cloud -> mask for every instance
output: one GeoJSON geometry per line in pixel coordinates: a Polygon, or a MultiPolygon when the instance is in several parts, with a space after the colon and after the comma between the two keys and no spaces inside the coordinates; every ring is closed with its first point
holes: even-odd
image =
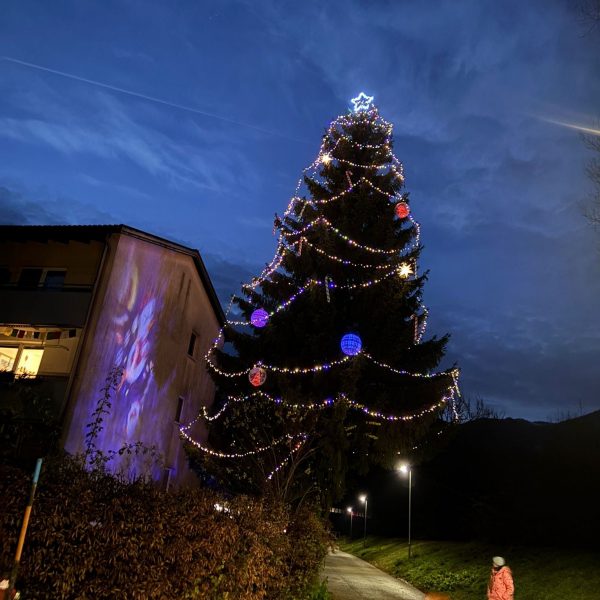
{"type": "Polygon", "coordinates": [[[600,401],[592,391],[599,388],[600,378],[595,367],[600,350],[600,339],[582,330],[571,322],[564,324],[546,317],[528,316],[518,312],[485,314],[457,309],[451,312],[439,306],[436,315],[432,317],[432,327],[444,331],[448,329],[452,331],[449,354],[461,367],[461,387],[466,396],[480,396],[488,403],[504,411],[508,416],[521,417],[543,420],[560,411],[572,411],[582,404],[587,412],[600,409],[600,401]]]}
{"type": "Polygon", "coordinates": [[[30,77],[37,92],[23,93],[18,91],[3,98],[20,115],[0,117],[0,136],[24,143],[46,146],[65,155],[89,155],[114,163],[126,160],[152,176],[166,180],[172,187],[205,190],[221,194],[231,191],[234,187],[245,188],[256,183],[255,171],[235,140],[225,140],[212,132],[210,127],[202,127],[188,116],[168,114],[151,106],[136,107],[137,100],[125,102],[104,92],[74,89],[70,97],[60,96],[45,83],[38,84],[38,78],[30,77]],[[168,129],[175,122],[190,124],[184,137],[179,130],[176,139],[168,129]]]}
{"type": "Polygon", "coordinates": [[[118,221],[107,212],[100,209],[93,205],[63,198],[48,199],[42,194],[23,193],[0,184],[0,224],[7,225],[44,225],[67,224],[113,224],[118,221]],[[32,200],[29,195],[37,195],[38,199],[32,200]],[[65,205],[69,205],[69,210],[65,212],[65,205]]]}
{"type": "Polygon", "coordinates": [[[232,294],[240,295],[241,289],[241,284],[248,282],[261,271],[261,266],[247,263],[234,263],[223,257],[214,253],[207,252],[203,254],[203,258],[215,289],[225,310],[229,303],[232,294]]]}

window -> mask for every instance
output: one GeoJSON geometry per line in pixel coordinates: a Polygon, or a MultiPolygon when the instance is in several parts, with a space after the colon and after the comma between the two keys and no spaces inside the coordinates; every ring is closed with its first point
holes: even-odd
{"type": "Polygon", "coordinates": [[[193,358],[195,349],[196,341],[197,337],[195,333],[192,332],[190,337],[187,354],[193,358]]]}
{"type": "Polygon", "coordinates": [[[25,268],[21,270],[19,278],[18,284],[20,288],[35,288],[39,285],[43,270],[40,268],[25,268]]]}
{"type": "Polygon", "coordinates": [[[180,424],[181,420],[181,416],[184,402],[184,398],[180,396],[178,399],[175,417],[175,422],[180,424]]]}
{"type": "Polygon", "coordinates": [[[66,270],[47,270],[44,280],[44,287],[51,289],[59,289],[63,288],[66,274],[66,270]]]}
{"type": "Polygon", "coordinates": [[[18,353],[19,347],[0,347],[0,371],[10,371],[13,369],[14,363],[18,353]]]}
{"type": "Polygon", "coordinates": [[[41,362],[44,351],[43,349],[24,348],[20,354],[17,367],[15,370],[16,374],[21,376],[32,377],[36,376],[41,362]]]}

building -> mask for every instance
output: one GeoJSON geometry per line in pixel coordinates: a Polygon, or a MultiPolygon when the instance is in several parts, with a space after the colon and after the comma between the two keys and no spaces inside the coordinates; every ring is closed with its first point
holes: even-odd
{"type": "MultiPolygon", "coordinates": [[[[199,252],[124,225],[98,226],[0,226],[0,368],[5,399],[11,384],[35,383],[37,396],[51,399],[61,432],[60,443],[70,454],[84,451],[86,428],[95,409],[110,371],[117,368],[123,373],[112,395],[112,406],[96,442],[103,452],[117,451],[125,445],[139,443],[156,447],[163,460],[149,465],[136,455],[117,456],[108,467],[133,477],[149,471],[167,487],[193,484],[193,480],[178,433],[178,423],[192,421],[202,407],[211,405],[214,395],[213,383],[205,369],[203,358],[225,318],[199,252]]],[[[203,431],[196,429],[194,437],[202,439],[203,431]]]]}

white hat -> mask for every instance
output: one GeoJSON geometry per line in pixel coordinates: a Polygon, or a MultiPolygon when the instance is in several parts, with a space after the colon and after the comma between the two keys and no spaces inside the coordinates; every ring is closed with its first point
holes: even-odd
{"type": "Polygon", "coordinates": [[[505,560],[503,557],[499,556],[495,556],[492,560],[493,560],[493,564],[498,567],[501,567],[505,565],[505,560]]]}

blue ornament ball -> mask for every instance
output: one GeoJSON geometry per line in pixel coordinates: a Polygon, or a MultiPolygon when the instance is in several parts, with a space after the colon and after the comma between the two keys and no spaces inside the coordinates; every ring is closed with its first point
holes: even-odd
{"type": "Polygon", "coordinates": [[[360,353],[362,346],[362,342],[360,337],[356,334],[352,333],[348,333],[343,336],[340,343],[341,348],[344,354],[350,356],[354,356],[360,353]]]}
{"type": "Polygon", "coordinates": [[[252,324],[256,327],[261,328],[266,326],[269,318],[269,315],[266,310],[260,308],[252,312],[250,320],[252,324]]]}

